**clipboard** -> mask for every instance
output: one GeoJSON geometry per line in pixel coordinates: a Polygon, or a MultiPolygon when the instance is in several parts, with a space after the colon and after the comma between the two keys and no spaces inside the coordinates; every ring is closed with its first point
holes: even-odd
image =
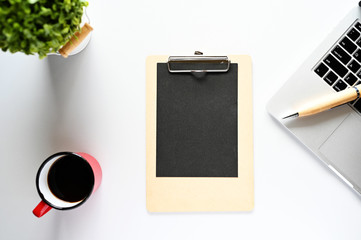
{"type": "Polygon", "coordinates": [[[234,55],[230,56],[182,56],[178,57],[158,56],[149,56],[146,61],[146,206],[149,212],[181,212],[204,211],[251,211],[254,206],[253,145],[252,65],[250,57],[245,55],[234,55]]]}

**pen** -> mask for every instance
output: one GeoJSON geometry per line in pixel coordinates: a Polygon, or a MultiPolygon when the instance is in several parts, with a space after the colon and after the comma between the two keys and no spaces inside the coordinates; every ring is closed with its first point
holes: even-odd
{"type": "Polygon", "coordinates": [[[282,119],[285,119],[293,117],[302,117],[316,114],[330,109],[360,98],[361,83],[357,85],[346,89],[339,92],[328,95],[302,107],[299,111],[295,113],[285,117],[282,119]]]}

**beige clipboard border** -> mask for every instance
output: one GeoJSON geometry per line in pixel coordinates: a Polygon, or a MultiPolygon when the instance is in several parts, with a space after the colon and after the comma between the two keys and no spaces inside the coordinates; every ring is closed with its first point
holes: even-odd
{"type": "Polygon", "coordinates": [[[156,95],[157,63],[168,62],[168,56],[149,56],[146,61],[146,206],[149,212],[179,212],[202,211],[249,211],[253,209],[254,205],[254,186],[253,153],[253,113],[252,80],[252,67],[251,58],[246,55],[234,55],[228,56],[232,63],[238,63],[238,174],[238,178],[200,178],[184,177],[180,178],[174,177],[156,177],[156,95]]]}

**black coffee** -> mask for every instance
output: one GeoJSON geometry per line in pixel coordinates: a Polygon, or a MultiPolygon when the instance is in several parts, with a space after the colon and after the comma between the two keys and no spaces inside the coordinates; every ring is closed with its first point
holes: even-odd
{"type": "Polygon", "coordinates": [[[48,174],[48,185],[52,193],[58,198],[68,202],[76,202],[81,200],[88,196],[91,192],[94,184],[94,176],[92,170],[90,166],[85,160],[80,157],[73,155],[67,155],[57,160],[51,167],[48,174]]]}

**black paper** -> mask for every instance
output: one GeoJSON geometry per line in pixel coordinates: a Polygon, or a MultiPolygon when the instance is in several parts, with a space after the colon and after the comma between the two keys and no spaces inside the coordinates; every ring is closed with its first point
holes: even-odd
{"type": "Polygon", "coordinates": [[[157,63],[157,96],[156,171],[156,177],[238,177],[238,146],[237,93],[238,85],[237,75],[238,65],[232,63],[228,72],[224,73],[169,73],[166,63],[157,63]]]}

